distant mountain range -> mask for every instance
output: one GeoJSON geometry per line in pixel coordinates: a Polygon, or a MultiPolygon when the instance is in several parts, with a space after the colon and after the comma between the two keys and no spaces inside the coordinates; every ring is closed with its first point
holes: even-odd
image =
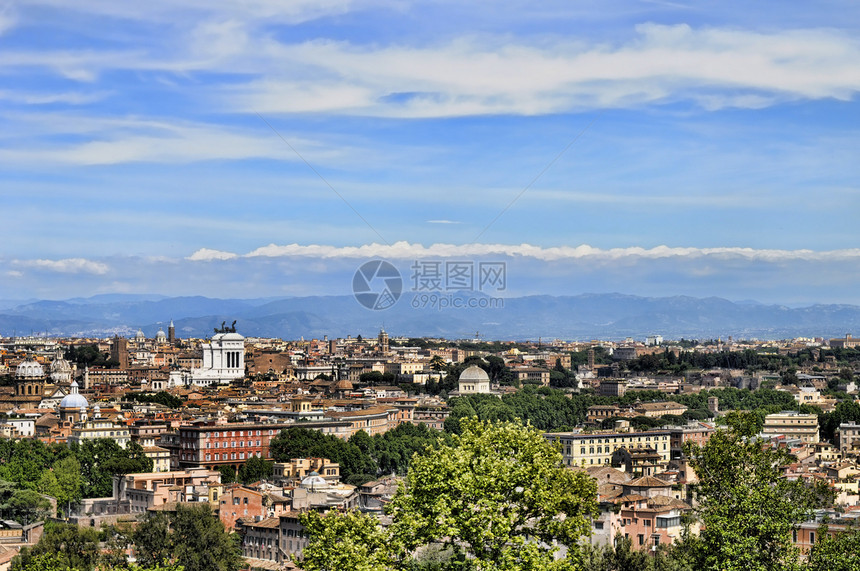
{"type": "MultiPolygon", "coordinates": [[[[179,337],[206,337],[224,321],[238,320],[237,331],[247,336],[276,337],[288,339],[374,335],[382,326],[393,336],[472,338],[478,331],[484,339],[595,339],[642,338],[653,333],[672,339],[721,337],[775,339],[799,336],[834,337],[860,331],[860,305],[820,305],[798,308],[747,301],[733,302],[716,297],[700,298],[681,296],[652,298],[612,293],[569,296],[530,296],[504,299],[504,307],[489,309],[415,309],[409,293],[383,312],[365,309],[351,296],[323,296],[287,298],[223,299],[115,294],[55,301],[0,302],[0,334],[96,337],[133,334],[140,328],[150,338],[173,319],[179,337]]],[[[456,294],[454,304],[485,303],[488,298],[456,294]]]]}

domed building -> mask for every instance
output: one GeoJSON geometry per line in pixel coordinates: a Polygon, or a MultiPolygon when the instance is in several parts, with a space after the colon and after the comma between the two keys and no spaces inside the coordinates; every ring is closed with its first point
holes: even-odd
{"type": "Polygon", "coordinates": [[[156,341],[158,344],[162,344],[167,343],[167,336],[161,327],[160,327],[156,335],[156,341]]]}
{"type": "Polygon", "coordinates": [[[331,487],[328,481],[326,481],[317,471],[312,471],[304,478],[300,482],[299,486],[304,489],[315,491],[323,491],[328,489],[331,487]]]}
{"type": "Polygon", "coordinates": [[[67,384],[72,380],[73,368],[70,362],[63,358],[63,354],[62,350],[58,349],[55,357],[50,366],[50,376],[53,383],[58,384],[67,384]]]}
{"type": "Polygon", "coordinates": [[[490,380],[488,374],[480,367],[473,365],[464,370],[461,374],[458,380],[458,388],[460,394],[488,394],[491,392],[490,385],[490,380]]]}
{"type": "Polygon", "coordinates": [[[46,378],[43,366],[34,359],[31,358],[21,362],[17,367],[15,375],[15,394],[9,400],[19,406],[33,407],[37,407],[46,391],[46,378]]]}
{"type": "Polygon", "coordinates": [[[44,368],[39,362],[33,359],[27,359],[19,364],[16,369],[16,379],[31,379],[44,378],[44,368]]]}
{"type": "Polygon", "coordinates": [[[61,400],[59,407],[60,417],[62,421],[68,421],[73,423],[85,421],[87,416],[87,411],[89,404],[86,398],[78,392],[79,386],[76,381],[72,381],[70,388],[71,392],[61,400]]]}

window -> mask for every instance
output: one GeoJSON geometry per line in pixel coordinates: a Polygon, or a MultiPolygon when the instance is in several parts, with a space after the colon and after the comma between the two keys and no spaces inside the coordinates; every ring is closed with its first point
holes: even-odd
{"type": "Polygon", "coordinates": [[[244,497],[243,500],[244,500],[243,502],[246,506],[248,503],[248,497],[244,497]]]}
{"type": "Polygon", "coordinates": [[[638,544],[641,546],[645,544],[644,534],[638,534],[637,539],[638,537],[638,544]]]}
{"type": "Polygon", "coordinates": [[[236,497],[234,497],[233,500],[233,505],[239,505],[240,503],[240,498],[236,497]]]}
{"type": "Polygon", "coordinates": [[[810,543],[810,544],[814,544],[815,542],[815,532],[810,531],[812,532],[809,533],[810,543]]]}

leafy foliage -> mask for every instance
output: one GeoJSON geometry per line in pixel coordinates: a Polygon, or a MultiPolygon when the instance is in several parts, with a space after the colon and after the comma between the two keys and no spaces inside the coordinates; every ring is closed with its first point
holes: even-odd
{"type": "Polygon", "coordinates": [[[152,470],[152,460],[146,457],[142,447],[136,443],[130,443],[125,450],[113,440],[105,438],[85,441],[68,447],[61,444],[46,445],[38,439],[0,440],[0,458],[5,459],[0,464],[0,479],[6,480],[23,489],[37,489],[53,496],[60,494],[59,501],[75,501],[80,498],[105,497],[112,493],[112,475],[136,472],[148,472],[152,470]],[[80,478],[80,491],[76,490],[78,477],[80,478]],[[52,477],[44,473],[50,471],[54,473],[52,477]]]}
{"type": "Polygon", "coordinates": [[[311,542],[303,552],[300,564],[302,569],[309,571],[330,571],[344,569],[359,571],[384,571],[395,568],[398,558],[398,554],[390,536],[382,527],[375,517],[354,511],[344,513],[331,511],[324,515],[312,511],[301,515],[300,521],[312,538],[311,542]]]}
{"type": "Polygon", "coordinates": [[[75,525],[62,523],[48,522],[45,526],[44,532],[38,543],[31,548],[22,548],[18,556],[13,560],[12,571],[30,571],[32,565],[32,569],[41,569],[40,565],[54,564],[48,569],[78,569],[85,571],[92,569],[98,561],[99,557],[98,531],[91,528],[80,528],[75,525]]]}
{"type": "Polygon", "coordinates": [[[409,470],[408,485],[397,493],[388,510],[394,521],[391,527],[394,537],[409,551],[434,543],[442,543],[451,548],[457,560],[468,561],[475,569],[548,569],[552,567],[557,544],[568,547],[568,563],[577,556],[579,539],[590,531],[589,517],[596,511],[596,485],[585,473],[570,471],[563,467],[561,454],[536,430],[518,423],[462,420],[462,434],[453,438],[453,444],[430,449],[412,459],[409,470]]]}
{"type": "Polygon", "coordinates": [[[798,480],[792,481],[783,477],[783,469],[794,460],[785,450],[772,448],[749,436],[755,429],[755,420],[736,413],[728,430],[718,430],[704,446],[689,445],[686,451],[699,481],[694,489],[700,503],[699,512],[703,526],[695,551],[696,569],[730,571],[739,570],[752,571],[796,568],[798,564],[798,554],[791,541],[791,532],[795,525],[804,520],[827,494],[821,490],[815,490],[798,480]]]}
{"type": "Polygon", "coordinates": [[[192,505],[188,506],[179,504],[175,513],[168,516],[162,513],[148,515],[140,524],[133,534],[132,539],[138,559],[145,565],[165,565],[169,563],[179,564],[186,571],[238,571],[243,565],[239,547],[235,536],[227,533],[220,521],[212,512],[208,504],[192,505]]]}
{"type": "Polygon", "coordinates": [[[272,441],[270,447],[274,459],[280,463],[295,458],[318,457],[326,458],[340,464],[341,478],[351,484],[360,484],[373,479],[382,474],[405,474],[410,460],[415,452],[419,452],[430,446],[434,446],[443,436],[425,426],[404,423],[385,433],[371,437],[363,431],[359,431],[346,442],[332,435],[326,435],[318,431],[301,427],[292,427],[283,431],[272,441]]]}
{"type": "Polygon", "coordinates": [[[274,462],[265,460],[261,457],[253,456],[239,467],[237,474],[238,481],[246,485],[266,479],[271,479],[274,473],[274,462]]]}
{"type": "Polygon", "coordinates": [[[310,533],[311,541],[300,564],[307,570],[361,569],[365,571],[435,569],[522,571],[576,568],[581,539],[590,529],[589,518],[596,512],[596,484],[587,474],[564,469],[561,455],[536,429],[513,422],[493,423],[467,419],[462,422],[462,434],[452,438],[451,443],[432,447],[413,457],[409,468],[408,485],[400,489],[387,510],[394,523],[384,530],[374,518],[354,512],[304,515],[302,520],[310,533]],[[559,544],[568,547],[567,557],[554,561],[559,544]],[[420,556],[429,549],[442,556],[432,560],[420,556]]]}
{"type": "Polygon", "coordinates": [[[851,529],[837,533],[831,536],[825,525],[818,529],[819,540],[810,551],[806,567],[810,571],[860,571],[860,529],[851,529]]]}
{"type": "Polygon", "coordinates": [[[164,406],[175,409],[180,408],[183,404],[183,400],[165,391],[160,391],[154,394],[140,393],[130,393],[126,395],[127,399],[143,403],[151,403],[164,405],[164,406]]]}

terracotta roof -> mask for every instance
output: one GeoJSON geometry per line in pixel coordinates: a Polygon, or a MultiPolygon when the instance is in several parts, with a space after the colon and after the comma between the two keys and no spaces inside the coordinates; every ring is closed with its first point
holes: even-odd
{"type": "Polygon", "coordinates": [[[270,528],[268,529],[278,528],[280,523],[280,518],[274,517],[270,517],[272,518],[267,518],[260,521],[250,521],[246,518],[242,518],[242,525],[247,527],[270,528]]]}
{"type": "Polygon", "coordinates": [[[649,476],[645,476],[625,483],[625,486],[632,487],[669,487],[672,485],[665,481],[655,477],[649,476]]]}
{"type": "Polygon", "coordinates": [[[617,469],[606,466],[590,466],[585,470],[590,476],[598,481],[598,483],[625,483],[632,479],[632,475],[617,469]]]}

